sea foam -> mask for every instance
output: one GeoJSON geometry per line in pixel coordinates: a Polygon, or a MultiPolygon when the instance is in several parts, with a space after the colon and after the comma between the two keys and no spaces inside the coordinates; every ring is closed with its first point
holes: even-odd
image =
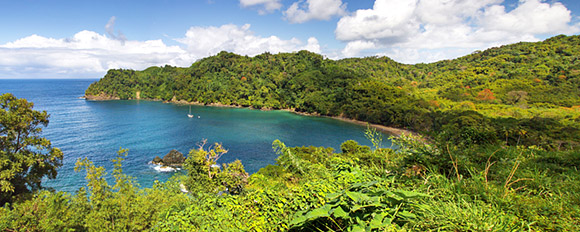
{"type": "Polygon", "coordinates": [[[150,167],[157,171],[158,172],[175,172],[181,170],[181,168],[177,168],[166,166],[159,165],[155,164],[152,164],[150,161],[149,163],[150,167]]]}

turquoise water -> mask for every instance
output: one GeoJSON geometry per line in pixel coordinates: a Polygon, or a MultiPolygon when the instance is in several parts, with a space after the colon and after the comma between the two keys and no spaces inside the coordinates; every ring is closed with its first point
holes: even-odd
{"type": "MultiPolygon", "coordinates": [[[[220,159],[220,164],[240,159],[248,172],[253,173],[266,165],[275,163],[276,155],[272,150],[272,142],[277,138],[289,146],[319,146],[332,147],[339,151],[341,142],[351,139],[366,145],[371,145],[364,135],[365,127],[326,118],[301,116],[283,111],[263,111],[246,109],[192,106],[193,119],[187,117],[189,106],[149,101],[88,101],[78,98],[84,95],[84,91],[94,80],[0,80],[0,93],[12,93],[19,98],[25,98],[35,103],[34,110],[46,110],[50,115],[50,123],[44,130],[43,135],[52,141],[53,146],[60,148],[64,154],[63,166],[59,170],[57,179],[46,181],[44,185],[59,190],[72,192],[85,185],[84,173],[74,173],[74,164],[79,157],[87,157],[97,165],[106,167],[109,173],[112,169],[112,160],[120,147],[129,149],[129,154],[124,163],[124,173],[135,177],[141,187],[150,187],[155,180],[166,181],[174,172],[158,172],[148,163],[156,156],[162,157],[172,149],[176,149],[185,154],[205,138],[209,143],[220,142],[229,152],[220,159]]],[[[391,147],[390,141],[383,141],[385,147],[391,147]]]]}

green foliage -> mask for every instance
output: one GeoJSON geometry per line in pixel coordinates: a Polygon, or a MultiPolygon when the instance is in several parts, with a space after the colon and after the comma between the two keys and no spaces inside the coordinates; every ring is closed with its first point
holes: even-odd
{"type": "MultiPolygon", "coordinates": [[[[195,203],[183,209],[171,211],[160,225],[159,230],[248,230],[263,231],[282,230],[311,231],[414,230],[470,231],[487,230],[495,231],[518,230],[544,231],[549,230],[577,230],[579,208],[577,202],[577,185],[573,184],[580,177],[574,167],[578,166],[578,152],[552,152],[533,147],[529,148],[475,147],[469,150],[459,150],[453,147],[440,149],[436,145],[426,144],[424,139],[409,135],[395,139],[400,148],[397,153],[391,153],[386,150],[367,150],[357,153],[333,154],[323,148],[309,147],[289,148],[279,141],[274,142],[274,147],[285,161],[265,167],[251,176],[245,190],[239,195],[199,194],[195,203]],[[429,167],[413,173],[420,164],[429,167]],[[377,159],[361,159],[369,156],[377,159]]],[[[356,147],[356,143],[346,142],[343,147],[356,147]]]]}
{"type": "Polygon", "coordinates": [[[297,213],[299,215],[293,219],[290,225],[292,230],[310,231],[317,230],[350,231],[369,231],[394,226],[394,224],[404,224],[404,222],[417,217],[413,212],[416,207],[425,207],[411,203],[411,199],[421,197],[426,197],[427,195],[419,193],[402,190],[387,191],[384,186],[377,187],[378,181],[373,182],[357,183],[338,193],[331,193],[326,196],[327,200],[325,204],[321,207],[297,213]]]}
{"type": "Polygon", "coordinates": [[[450,121],[443,122],[440,132],[437,136],[437,141],[455,143],[460,146],[470,146],[474,144],[494,144],[498,141],[496,128],[492,121],[488,118],[474,111],[461,111],[463,112],[452,113],[446,117],[450,121]]]}
{"type": "Polygon", "coordinates": [[[86,91],[86,96],[102,96],[114,99],[153,99],[176,102],[183,101],[207,104],[217,103],[263,109],[285,109],[330,116],[340,116],[372,123],[409,129],[429,135],[440,135],[436,140],[466,145],[477,144],[501,144],[505,138],[494,136],[506,131],[516,131],[528,120],[535,118],[554,120],[555,126],[563,129],[561,133],[554,133],[548,129],[537,129],[529,140],[526,135],[508,135],[507,143],[511,145],[517,144],[532,145],[541,140],[545,149],[578,147],[580,124],[580,66],[577,61],[580,49],[579,36],[558,36],[538,43],[519,43],[490,49],[463,57],[429,64],[403,65],[385,57],[352,58],[335,61],[307,51],[273,54],[266,53],[252,58],[225,52],[198,61],[188,68],[164,67],[152,67],[142,71],[124,70],[111,70],[99,81],[92,84],[86,91]],[[503,123],[505,118],[514,118],[507,127],[503,123]],[[463,126],[470,123],[484,123],[480,126],[476,125],[463,126]]]}
{"type": "Polygon", "coordinates": [[[0,206],[13,201],[15,197],[19,197],[19,195],[41,189],[41,183],[43,178],[55,179],[57,173],[57,169],[62,165],[63,153],[57,148],[53,148],[50,141],[48,139],[41,137],[42,127],[46,127],[49,122],[49,116],[45,111],[41,112],[33,110],[33,103],[29,102],[25,99],[18,99],[11,94],[7,93],[0,96],[0,206]]]}
{"type": "Polygon", "coordinates": [[[0,215],[0,230],[37,231],[140,231],[153,229],[157,221],[161,219],[164,212],[172,208],[178,208],[190,203],[190,199],[179,191],[179,179],[175,179],[163,184],[157,183],[151,188],[141,189],[133,182],[131,177],[125,175],[122,171],[122,162],[129,152],[125,149],[120,149],[114,162],[113,176],[115,180],[115,184],[111,186],[105,180],[106,173],[104,167],[97,167],[90,161],[86,159],[78,159],[76,169],[80,171],[85,169],[88,189],[82,188],[72,195],[66,193],[45,191],[39,192],[30,200],[14,203],[10,208],[2,208],[6,214],[0,215]]]}
{"type": "Polygon", "coordinates": [[[282,167],[287,171],[295,174],[302,175],[306,173],[306,167],[307,163],[297,158],[293,153],[292,149],[285,146],[285,144],[278,140],[273,141],[273,149],[278,155],[277,164],[282,167]]]}
{"type": "MultiPolygon", "coordinates": [[[[191,150],[185,164],[187,175],[177,175],[165,184],[157,183],[151,188],[140,189],[131,178],[123,174],[121,165],[128,152],[121,149],[114,160],[113,185],[107,183],[105,170],[86,159],[78,160],[76,170],[86,170],[87,187],[72,195],[59,192],[38,191],[29,199],[21,198],[0,208],[0,230],[11,231],[140,231],[144,230],[163,231],[345,231],[580,231],[579,145],[580,137],[580,67],[577,61],[580,49],[580,36],[558,36],[539,43],[521,43],[490,49],[457,59],[428,64],[403,65],[384,57],[357,58],[332,61],[306,51],[274,55],[267,53],[252,58],[225,52],[200,60],[188,68],[154,67],[142,71],[110,70],[105,77],[88,88],[85,94],[124,99],[136,98],[226,104],[269,109],[287,109],[324,115],[339,116],[418,131],[428,136],[403,135],[391,138],[398,150],[380,148],[381,134],[371,128],[365,133],[375,149],[348,140],[341,145],[341,153],[322,147],[288,147],[278,139],[271,144],[278,157],[275,164],[266,166],[248,177],[240,160],[219,166],[217,160],[227,152],[220,144],[191,150]],[[183,185],[190,191],[186,194],[180,191],[183,185]]],[[[30,103],[18,101],[24,111],[12,116],[10,110],[0,111],[3,123],[38,118],[36,125],[47,125],[46,114],[32,111],[30,103]]],[[[11,132],[0,136],[3,147],[9,146],[16,136],[11,132]]],[[[6,178],[7,164],[3,149],[0,178],[6,178]]],[[[48,150],[50,143],[41,143],[48,150]]]]}
{"type": "Polygon", "coordinates": [[[237,160],[231,163],[223,165],[223,171],[217,174],[217,180],[223,184],[228,191],[232,194],[239,194],[243,191],[245,186],[247,185],[248,181],[249,174],[245,170],[240,160],[237,160]]]}
{"type": "Polygon", "coordinates": [[[110,196],[111,192],[111,187],[108,185],[104,176],[105,174],[105,167],[97,167],[86,157],[82,159],[78,159],[75,165],[75,171],[78,172],[86,169],[86,174],[85,178],[87,181],[87,186],[89,190],[90,194],[90,201],[98,204],[110,196]]]}
{"type": "Polygon", "coordinates": [[[53,193],[45,190],[37,192],[31,200],[24,202],[20,204],[16,204],[12,210],[5,208],[0,209],[0,229],[7,231],[75,231],[84,230],[85,215],[90,206],[86,198],[85,192],[81,189],[76,195],[72,196],[69,194],[61,192],[53,193]]]}
{"type": "Polygon", "coordinates": [[[291,162],[289,157],[283,158],[286,162],[281,162],[277,165],[271,165],[262,169],[251,176],[244,191],[238,195],[224,195],[208,194],[207,190],[196,195],[199,201],[184,209],[172,211],[167,219],[161,225],[160,230],[252,230],[259,231],[288,230],[296,211],[314,209],[322,206],[327,202],[326,195],[333,192],[339,192],[360,181],[372,181],[373,177],[347,158],[341,158],[336,154],[332,154],[332,149],[312,147],[305,147],[289,148],[279,141],[274,141],[274,148],[280,152],[281,156],[292,156],[295,161],[300,160],[300,165],[291,162]],[[303,174],[296,171],[299,166],[303,168],[303,174]]]}
{"type": "Polygon", "coordinates": [[[223,170],[217,163],[218,159],[228,151],[220,144],[216,143],[208,148],[205,148],[206,140],[203,140],[197,149],[192,149],[190,152],[188,157],[185,162],[184,167],[188,172],[185,184],[190,191],[197,192],[217,193],[221,191],[233,194],[240,194],[243,190],[245,185],[247,184],[248,174],[244,169],[241,161],[237,160],[228,164],[223,164],[223,170]]]}
{"type": "Polygon", "coordinates": [[[398,137],[392,137],[392,142],[398,146],[400,154],[404,154],[399,157],[400,161],[399,165],[405,168],[413,167],[413,165],[420,167],[433,169],[442,166],[448,166],[439,162],[437,162],[445,158],[441,158],[442,155],[438,148],[425,142],[424,137],[412,135],[402,135],[398,137]]]}
{"type": "Polygon", "coordinates": [[[415,219],[419,228],[426,230],[432,229],[436,229],[444,231],[523,231],[529,229],[529,225],[526,225],[523,221],[519,220],[517,216],[507,213],[502,209],[493,205],[486,204],[480,201],[471,202],[464,199],[460,199],[456,201],[435,201],[429,202],[428,206],[425,211],[425,216],[419,220],[415,219]]]}
{"type": "Polygon", "coordinates": [[[365,137],[372,143],[374,148],[376,149],[380,149],[382,146],[383,134],[377,131],[376,128],[368,126],[367,124],[367,129],[365,132],[365,137]]]}
{"type": "MultiPolygon", "coordinates": [[[[580,180],[577,169],[580,158],[579,151],[546,151],[536,146],[528,147],[479,146],[468,149],[440,148],[424,142],[422,138],[409,135],[394,139],[399,147],[397,152],[385,149],[336,154],[330,149],[318,147],[286,147],[280,140],[273,143],[283,156],[292,155],[295,160],[265,167],[249,177],[245,185],[243,167],[239,161],[226,165],[211,180],[226,186],[233,192],[240,183],[244,188],[235,194],[217,194],[213,188],[190,189],[190,194],[181,193],[178,186],[192,175],[178,176],[164,184],[157,183],[153,188],[139,189],[122,171],[121,163],[127,153],[121,149],[116,157],[113,173],[115,185],[111,186],[103,180],[104,169],[96,167],[86,160],[79,160],[79,167],[87,171],[88,192],[82,188],[74,195],[44,191],[38,193],[31,199],[0,208],[0,230],[117,231],[135,230],[170,231],[369,231],[522,231],[578,231],[580,219],[579,187],[576,183],[580,180]],[[429,167],[415,173],[421,159],[429,167]],[[297,161],[303,169],[304,173],[298,173],[295,167],[297,161]]],[[[204,168],[199,175],[209,178],[204,168]]],[[[355,147],[360,145],[347,142],[355,147]]]]}
{"type": "Polygon", "coordinates": [[[149,196],[144,193],[139,193],[139,188],[133,183],[132,178],[125,175],[122,171],[122,162],[127,155],[128,149],[120,149],[117,154],[117,157],[113,160],[114,164],[113,176],[115,180],[115,185],[111,186],[105,181],[105,169],[102,167],[95,167],[93,163],[86,158],[78,160],[75,169],[77,171],[86,170],[86,177],[89,189],[89,209],[85,214],[85,220],[83,226],[87,229],[93,231],[128,231],[143,230],[151,227],[153,221],[151,220],[158,211],[152,202],[145,202],[149,196]]]}
{"type": "Polygon", "coordinates": [[[361,153],[366,153],[370,152],[370,147],[366,146],[359,145],[356,141],[352,140],[348,140],[341,144],[341,149],[342,153],[346,154],[361,153]]]}

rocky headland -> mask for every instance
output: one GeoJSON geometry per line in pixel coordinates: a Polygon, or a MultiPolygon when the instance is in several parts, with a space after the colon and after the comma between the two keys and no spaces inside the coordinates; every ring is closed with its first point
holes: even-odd
{"type": "Polygon", "coordinates": [[[153,164],[165,166],[170,167],[182,167],[185,160],[186,159],[184,155],[180,152],[174,149],[167,154],[162,158],[158,156],[155,157],[152,161],[153,164]]]}

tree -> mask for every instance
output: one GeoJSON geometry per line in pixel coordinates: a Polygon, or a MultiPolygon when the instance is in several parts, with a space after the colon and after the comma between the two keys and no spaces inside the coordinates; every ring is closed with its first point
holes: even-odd
{"type": "Polygon", "coordinates": [[[230,194],[236,195],[241,193],[248,182],[249,174],[246,172],[242,163],[240,160],[235,160],[234,162],[227,164],[223,164],[223,171],[217,174],[218,179],[230,194]]]}
{"type": "Polygon", "coordinates": [[[507,102],[513,105],[519,105],[525,107],[527,104],[528,93],[525,91],[511,91],[507,93],[506,100],[507,102]]]}
{"type": "Polygon", "coordinates": [[[367,153],[371,151],[370,147],[366,146],[360,145],[356,141],[352,140],[348,140],[343,143],[342,143],[340,147],[343,154],[350,154],[363,153],[367,153]]]}
{"type": "Polygon", "coordinates": [[[45,177],[52,179],[56,178],[58,168],[62,165],[63,153],[57,148],[53,148],[49,140],[40,136],[43,127],[47,126],[49,122],[49,116],[46,111],[39,112],[32,109],[34,104],[24,99],[19,99],[9,93],[0,96],[0,205],[11,201],[20,194],[32,192],[41,188],[41,180],[45,177]]]}
{"type": "Polygon", "coordinates": [[[231,163],[224,164],[220,167],[217,162],[221,156],[229,152],[220,143],[216,143],[212,146],[206,147],[207,140],[205,138],[199,145],[198,149],[192,149],[189,154],[183,166],[187,171],[187,176],[185,180],[185,184],[190,192],[201,193],[210,193],[214,194],[220,191],[227,193],[236,195],[241,193],[244,189],[248,181],[249,174],[245,170],[240,160],[237,160],[231,163]]]}
{"type": "Polygon", "coordinates": [[[490,89],[485,89],[479,92],[478,93],[477,99],[481,101],[491,101],[496,99],[493,93],[490,89]]]}

